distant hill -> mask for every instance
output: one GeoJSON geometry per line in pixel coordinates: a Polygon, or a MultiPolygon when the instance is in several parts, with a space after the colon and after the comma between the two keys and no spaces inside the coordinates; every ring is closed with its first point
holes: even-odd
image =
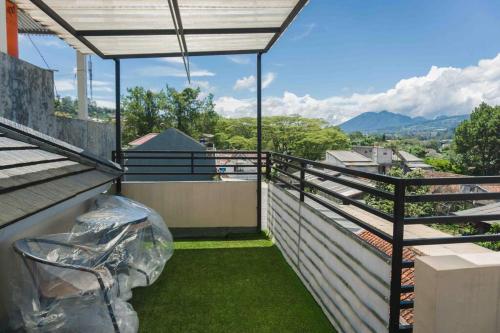
{"type": "Polygon", "coordinates": [[[411,117],[386,111],[379,112],[365,112],[339,125],[340,128],[346,132],[352,132],[359,131],[365,133],[403,133],[407,134],[430,131],[449,131],[454,129],[464,120],[469,118],[469,115],[447,116],[440,116],[434,119],[428,119],[421,117],[411,117]]]}
{"type": "Polygon", "coordinates": [[[365,112],[341,124],[340,128],[346,132],[352,132],[356,131],[367,132],[375,132],[380,129],[389,128],[400,127],[416,123],[425,119],[422,118],[414,118],[400,114],[384,111],[378,112],[365,112]]]}

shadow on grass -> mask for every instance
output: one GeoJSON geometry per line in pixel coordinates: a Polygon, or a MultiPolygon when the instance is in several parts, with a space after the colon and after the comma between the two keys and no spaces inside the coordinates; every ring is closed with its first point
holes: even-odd
{"type": "Polygon", "coordinates": [[[223,239],[183,240],[176,243],[176,251],[158,281],[151,286],[134,290],[133,305],[139,315],[141,332],[309,332],[335,332],[319,307],[293,271],[285,261],[277,248],[264,235],[245,235],[223,239]]]}

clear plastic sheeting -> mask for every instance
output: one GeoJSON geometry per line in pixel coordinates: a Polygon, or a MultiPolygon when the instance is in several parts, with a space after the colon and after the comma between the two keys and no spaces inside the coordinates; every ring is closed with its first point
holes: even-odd
{"type": "Polygon", "coordinates": [[[130,304],[126,302],[132,295],[131,289],[138,286],[146,286],[156,281],[173,252],[173,239],[163,220],[157,213],[143,205],[123,197],[100,195],[90,211],[78,217],[74,226],[69,233],[56,234],[18,240],[12,245],[22,260],[22,278],[14,282],[14,303],[17,308],[11,320],[13,328],[29,332],[138,332],[138,317],[130,304]]]}

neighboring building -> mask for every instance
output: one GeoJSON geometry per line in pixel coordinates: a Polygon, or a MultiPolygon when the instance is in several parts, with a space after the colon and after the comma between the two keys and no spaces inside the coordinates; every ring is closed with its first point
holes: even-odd
{"type": "Polygon", "coordinates": [[[396,151],[396,154],[399,158],[399,160],[405,172],[408,172],[416,169],[431,170],[432,170],[432,166],[431,166],[427,164],[420,158],[409,153],[405,151],[396,151]]]}
{"type": "MultiPolygon", "coordinates": [[[[458,216],[463,216],[486,215],[500,215],[500,202],[495,202],[489,204],[465,210],[454,212],[451,214],[458,216]]],[[[500,220],[494,220],[492,221],[482,221],[478,223],[482,230],[480,231],[487,231],[491,225],[500,224],[500,220]]]]}
{"type": "Polygon", "coordinates": [[[387,148],[376,146],[353,146],[352,150],[370,159],[379,165],[379,173],[386,173],[388,169],[392,166],[393,160],[393,152],[391,148],[387,148]]]}
{"type": "Polygon", "coordinates": [[[151,139],[157,136],[160,133],[149,133],[145,135],[132,141],[127,144],[132,147],[136,147],[141,145],[145,143],[151,139]]]}
{"type": "Polygon", "coordinates": [[[224,156],[219,156],[217,160],[217,172],[221,174],[221,180],[257,180],[257,174],[246,174],[249,173],[256,173],[257,169],[257,159],[255,153],[236,153],[234,154],[228,154],[224,156]],[[223,174],[225,173],[242,173],[240,174],[223,174]]]}
{"type": "MultiPolygon", "coordinates": [[[[137,159],[130,159],[123,161],[128,173],[180,173],[177,175],[125,175],[125,181],[184,181],[189,180],[193,181],[212,180],[216,173],[215,162],[215,158],[199,159],[194,160],[194,172],[204,174],[191,175],[190,158],[172,159],[172,157],[191,157],[190,151],[207,151],[205,146],[184,133],[174,128],[170,128],[154,136],[155,133],[151,133],[132,142],[138,142],[140,143],[127,150],[127,156],[140,156],[145,158],[137,159]],[[155,157],[171,157],[167,159],[150,158],[153,154],[139,154],[133,155],[134,150],[145,151],[155,150],[172,151],[179,151],[179,153],[171,154],[154,153],[155,157]],[[166,166],[151,166],[149,165],[168,165],[166,166]],[[187,165],[185,166],[174,166],[176,165],[187,165]],[[126,166],[131,164],[135,166],[126,166]]],[[[196,153],[194,157],[210,157],[210,153],[196,153]]]]}
{"type": "Polygon", "coordinates": [[[366,172],[377,173],[380,166],[370,158],[366,157],[359,153],[351,151],[335,150],[331,150],[326,152],[326,158],[325,162],[332,165],[343,167],[366,172]]]}

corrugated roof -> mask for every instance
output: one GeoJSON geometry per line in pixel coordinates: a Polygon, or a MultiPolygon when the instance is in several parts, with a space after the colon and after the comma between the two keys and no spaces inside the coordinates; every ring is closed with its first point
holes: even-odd
{"type": "Polygon", "coordinates": [[[402,158],[404,162],[423,162],[423,159],[420,158],[416,156],[405,151],[400,151],[402,150],[398,151],[398,155],[402,158]]]}
{"type": "MultiPolygon", "coordinates": [[[[500,202],[496,202],[494,203],[489,204],[482,206],[480,206],[465,210],[463,210],[452,213],[454,215],[463,216],[484,215],[493,215],[500,214],[500,202]]],[[[492,224],[496,223],[500,223],[500,221],[496,220],[498,221],[485,221],[485,223],[492,224]]]]}
{"type": "Polygon", "coordinates": [[[326,152],[326,153],[332,156],[346,165],[359,166],[378,166],[377,163],[359,153],[351,151],[337,150],[330,150],[326,152]]]}
{"type": "Polygon", "coordinates": [[[53,32],[49,29],[34,19],[29,15],[22,10],[18,10],[17,14],[18,20],[18,29],[19,33],[34,34],[53,34],[53,32]]]}
{"type": "MultiPolygon", "coordinates": [[[[392,245],[373,234],[367,231],[362,231],[357,235],[371,245],[387,255],[390,256],[392,255],[392,245]]],[[[401,285],[410,285],[414,286],[415,278],[414,272],[414,268],[407,268],[402,270],[401,277],[401,285]]],[[[414,261],[417,255],[421,255],[419,252],[412,248],[405,247],[403,250],[403,260],[414,261]]],[[[413,315],[414,309],[406,309],[401,311],[401,318],[403,323],[408,324],[412,324],[414,321],[413,315]]],[[[405,293],[401,295],[401,300],[410,300],[414,299],[414,292],[409,293],[405,293]]]]}
{"type": "Polygon", "coordinates": [[[130,146],[138,146],[143,144],[153,138],[157,136],[160,133],[150,133],[145,135],[130,142],[129,143],[130,146]]]}
{"type": "Polygon", "coordinates": [[[12,123],[0,118],[0,228],[8,225],[88,190],[109,183],[121,173],[111,162],[107,163],[92,159],[67,147],[55,145],[56,139],[47,140],[47,137],[32,130],[28,132],[22,131],[22,126],[12,127],[12,123]]]}

